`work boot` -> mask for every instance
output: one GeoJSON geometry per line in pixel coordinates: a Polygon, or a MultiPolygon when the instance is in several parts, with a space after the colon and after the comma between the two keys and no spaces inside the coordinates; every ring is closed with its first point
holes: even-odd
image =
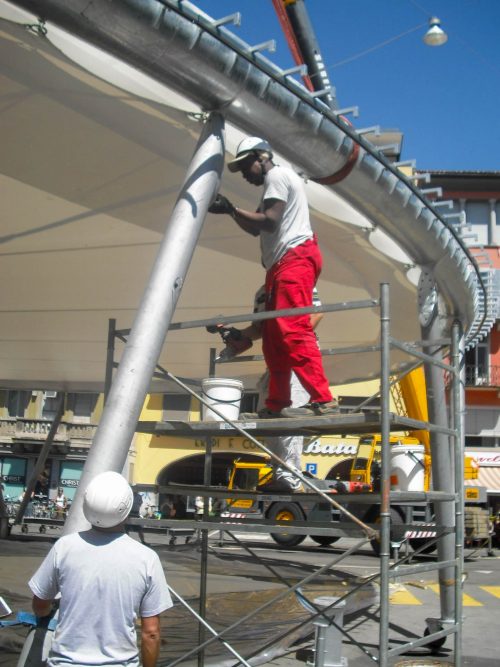
{"type": "Polygon", "coordinates": [[[334,398],[332,401],[326,402],[310,402],[303,406],[295,408],[288,407],[283,409],[280,416],[289,418],[307,416],[328,416],[340,414],[340,409],[337,401],[334,398]]]}
{"type": "Polygon", "coordinates": [[[253,419],[272,419],[281,418],[282,414],[278,411],[273,411],[267,407],[263,407],[254,413],[241,413],[238,419],[246,421],[253,419]]]}

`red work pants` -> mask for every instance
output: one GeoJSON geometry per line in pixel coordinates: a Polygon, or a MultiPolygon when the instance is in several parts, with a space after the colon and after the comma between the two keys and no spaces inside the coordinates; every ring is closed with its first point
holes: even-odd
{"type": "MultiPolygon", "coordinates": [[[[266,405],[270,410],[278,411],[290,405],[290,382],[292,369],[308,393],[312,402],[325,402],[333,400],[323,368],[321,353],[310,320],[310,314],[290,317],[272,319],[264,321],[262,330],[263,352],[270,376],[269,389],[266,405]]],[[[322,257],[315,239],[311,239],[287,252],[266,274],[266,310],[274,310],[307,307],[312,306],[312,292],[322,268],[322,257]]]]}

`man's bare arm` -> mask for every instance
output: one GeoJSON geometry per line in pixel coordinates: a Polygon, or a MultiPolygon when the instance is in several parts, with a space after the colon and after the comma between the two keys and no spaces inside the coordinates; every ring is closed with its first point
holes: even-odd
{"type": "Polygon", "coordinates": [[[160,615],[141,618],[141,658],[143,667],[156,667],[159,654],[160,644],[160,615]]]}
{"type": "Polygon", "coordinates": [[[34,595],[32,599],[32,607],[34,614],[38,617],[43,617],[47,616],[52,612],[53,608],[53,600],[44,600],[34,595]]]}
{"type": "Polygon", "coordinates": [[[236,207],[232,213],[232,217],[241,229],[246,232],[256,236],[262,231],[273,231],[279,223],[281,221],[285,207],[285,202],[277,199],[269,199],[264,201],[264,212],[257,211],[253,212],[236,207]]]}

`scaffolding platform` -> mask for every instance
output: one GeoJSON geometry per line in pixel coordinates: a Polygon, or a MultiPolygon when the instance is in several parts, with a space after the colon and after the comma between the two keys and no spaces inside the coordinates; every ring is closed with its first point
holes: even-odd
{"type": "MultiPolygon", "coordinates": [[[[183,421],[171,420],[159,422],[149,421],[138,421],[136,432],[158,435],[167,435],[197,438],[205,437],[236,436],[241,434],[240,429],[248,432],[253,436],[280,435],[342,435],[371,433],[380,431],[380,411],[363,411],[355,413],[340,413],[335,415],[287,418],[239,420],[232,422],[236,425],[222,421],[183,421]]],[[[390,430],[394,432],[429,428],[429,424],[393,413],[389,413],[389,422],[390,430]]]]}
{"type": "MultiPolygon", "coordinates": [[[[302,501],[317,501],[322,495],[314,491],[296,492],[269,492],[235,489],[219,486],[173,483],[165,485],[134,485],[134,489],[138,491],[146,490],[161,493],[177,495],[187,495],[217,498],[225,498],[230,497],[236,500],[248,499],[295,502],[302,501]]],[[[350,502],[368,505],[376,504],[381,502],[381,493],[374,492],[338,493],[327,484],[334,486],[336,480],[328,480],[312,479],[315,485],[319,484],[319,490],[329,495],[340,504],[346,504],[350,502]]],[[[390,504],[421,503],[451,501],[456,501],[456,494],[448,492],[434,491],[389,491],[390,504]]]]}

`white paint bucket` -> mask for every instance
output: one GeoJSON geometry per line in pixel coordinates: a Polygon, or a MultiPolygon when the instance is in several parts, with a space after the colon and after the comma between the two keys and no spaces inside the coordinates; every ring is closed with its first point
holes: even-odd
{"type": "Polygon", "coordinates": [[[391,446],[391,468],[390,472],[391,490],[400,491],[424,491],[424,461],[425,449],[423,444],[405,445],[401,444],[391,446]]]}
{"type": "MultiPolygon", "coordinates": [[[[202,381],[202,396],[209,404],[217,409],[226,419],[233,420],[237,420],[239,416],[241,399],[243,388],[243,383],[238,380],[223,378],[207,378],[202,381]]],[[[223,421],[223,419],[208,407],[202,404],[202,421],[223,421]]]]}

